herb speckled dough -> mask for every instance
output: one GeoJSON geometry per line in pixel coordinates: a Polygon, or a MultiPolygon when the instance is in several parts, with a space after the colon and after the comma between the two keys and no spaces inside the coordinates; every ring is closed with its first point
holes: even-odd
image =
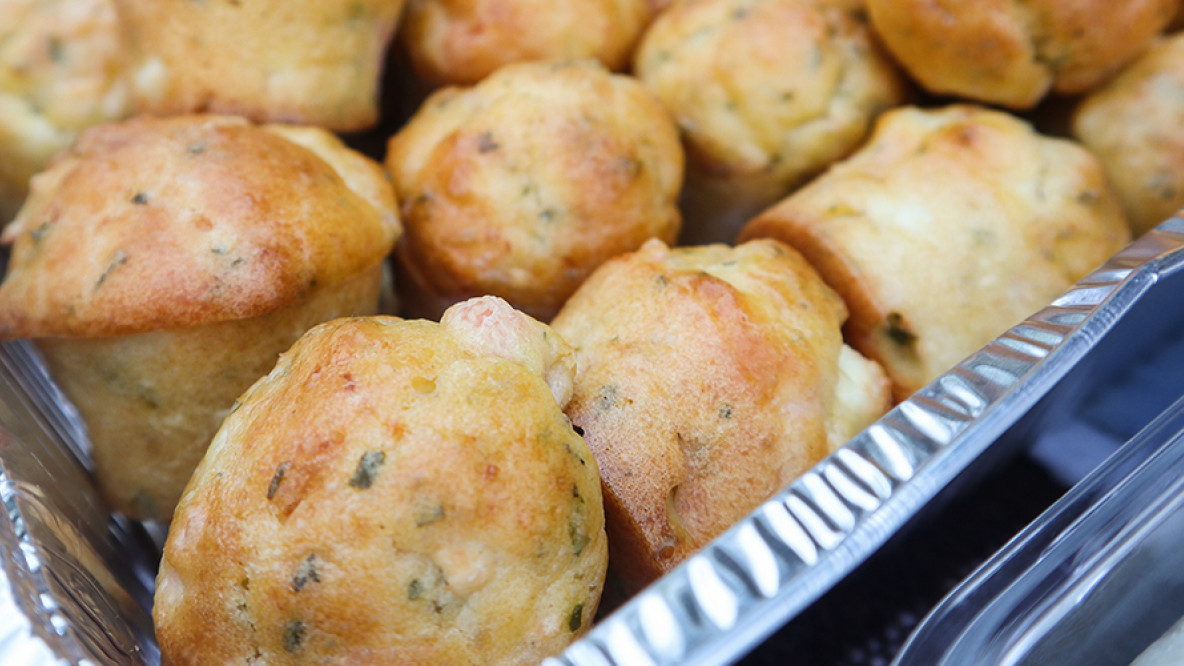
{"type": "Polygon", "coordinates": [[[130,112],[130,91],[122,75],[128,48],[112,0],[8,0],[0,3],[0,227],[9,221],[27,194],[28,178],[43,169],[55,153],[68,147],[78,131],[92,125],[123,118],[130,112]]]}
{"type": "Polygon", "coordinates": [[[612,570],[631,593],[673,568],[881,415],[890,403],[889,385],[882,369],[845,345],[840,332],[847,309],[798,253],[776,241],[759,240],[733,248],[721,245],[669,249],[656,239],[636,251],[605,262],[576,292],[553,321],[554,328],[576,349],[577,376],[568,415],[582,431],[601,468],[612,570]]]}
{"type": "Polygon", "coordinates": [[[412,119],[390,139],[385,163],[400,200],[406,231],[396,250],[403,300],[410,314],[435,318],[449,305],[474,295],[493,294],[541,320],[548,320],[595,266],[654,237],[673,243],[681,222],[676,200],[683,180],[683,155],[677,129],[657,99],[633,78],[612,74],[593,61],[510,64],[471,88],[444,88],[430,97],[412,119]]]}
{"type": "Polygon", "coordinates": [[[1075,142],[1038,135],[1026,122],[1007,114],[966,104],[934,109],[904,107],[884,113],[865,147],[746,224],[740,238],[771,237],[796,247],[846,302],[852,314],[845,327],[846,340],[855,348],[883,365],[893,382],[896,397],[901,400],[1054,299],[1130,241],[1125,217],[1095,157],[1075,142]]]}
{"type": "Polygon", "coordinates": [[[1074,112],[1071,132],[1099,158],[1114,189],[1120,198],[1134,234],[1143,234],[1184,207],[1184,33],[1179,33],[1159,41],[1126,69],[1105,85],[1086,96],[1074,112]]]}
{"type": "Polygon", "coordinates": [[[244,394],[216,437],[180,502],[164,552],[153,609],[165,664],[525,664],[559,652],[590,626],[599,602],[608,557],[596,460],[560,410],[571,394],[574,365],[570,348],[551,330],[491,296],[454,305],[439,322],[382,317],[342,319],[315,328],[283,355],[273,371],[244,394]]]}
{"type": "Polygon", "coordinates": [[[371,126],[378,120],[378,86],[404,0],[244,0],[211,2],[186,0],[113,0],[128,29],[134,98],[137,110],[159,114],[210,112],[245,116],[257,122],[287,122],[314,125],[337,131],[360,130],[371,126]]]}
{"type": "Polygon", "coordinates": [[[654,91],[677,121],[687,146],[688,180],[683,192],[685,216],[681,243],[733,242],[743,222],[852,151],[865,139],[878,112],[902,103],[907,87],[892,61],[877,44],[864,17],[841,7],[835,0],[701,0],[676,4],[657,17],[637,49],[634,68],[638,78],[654,91]]]}
{"type": "Polygon", "coordinates": [[[892,54],[913,77],[930,92],[1019,109],[1032,108],[1049,93],[1078,94],[1098,86],[1141,53],[1168,24],[1177,11],[1179,0],[943,0],[866,0],[874,28],[892,54]]]}
{"type": "Polygon", "coordinates": [[[420,77],[434,84],[474,84],[503,66],[516,62],[581,58],[597,59],[611,70],[623,70],[635,44],[652,15],[651,0],[481,0],[409,0],[400,29],[399,39],[420,77]]]}
{"type": "Polygon", "coordinates": [[[276,356],[313,325],[336,316],[377,312],[384,260],[401,230],[393,193],[380,167],[320,129],[288,126],[260,127],[230,116],[182,116],[168,119],[141,118],[88,129],[43,172],[34,177],[29,198],[2,238],[13,245],[8,273],[0,287],[0,337],[35,339],[56,379],[87,421],[99,483],[110,503],[133,517],[168,521],[177,497],[233,400],[274,365],[276,356]]]}

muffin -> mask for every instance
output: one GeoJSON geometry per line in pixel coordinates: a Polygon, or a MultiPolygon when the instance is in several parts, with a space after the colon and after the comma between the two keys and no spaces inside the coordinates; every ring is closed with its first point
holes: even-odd
{"type": "Polygon", "coordinates": [[[1135,62],[1106,85],[1087,96],[1077,108],[1073,117],[1072,134],[1099,158],[1111,183],[1121,202],[1134,234],[1140,235],[1175,214],[1184,204],[1184,33],[1178,33],[1158,42],[1135,62]]]}
{"type": "Polygon", "coordinates": [[[29,179],[44,168],[55,153],[68,147],[79,130],[99,123],[121,119],[129,113],[129,91],[122,75],[127,46],[112,0],[8,0],[0,3],[0,227],[12,219],[27,193],[29,179]]]}
{"type": "Polygon", "coordinates": [[[681,223],[676,201],[683,179],[683,156],[676,128],[657,100],[633,78],[611,74],[593,61],[510,64],[472,88],[446,88],[433,94],[415,115],[390,141],[385,162],[401,203],[406,232],[396,250],[402,299],[408,315],[435,318],[449,305],[473,296],[492,293],[540,320],[548,320],[590,271],[609,257],[635,249],[652,236],[673,243],[681,223]]]}
{"type": "Polygon", "coordinates": [[[1179,0],[1072,0],[959,0],[937,3],[927,0],[865,0],[875,29],[898,62],[928,91],[1018,109],[1031,108],[1049,93],[1078,94],[1097,86],[1142,52],[1175,15],[1179,0]]]}
{"type": "Polygon", "coordinates": [[[844,331],[850,345],[883,365],[894,385],[896,399],[903,399],[1050,301],[1129,242],[1126,221],[1096,159],[1074,142],[1039,135],[1024,121],[1004,113],[963,104],[938,109],[902,108],[884,113],[865,147],[745,225],[740,238],[777,238],[797,248],[843,298],[852,312],[844,331]]]}
{"type": "Polygon", "coordinates": [[[234,399],[273,366],[277,355],[314,324],[338,316],[376,312],[384,261],[399,232],[396,205],[379,165],[345,148],[337,139],[316,128],[262,128],[233,117],[182,116],[166,119],[144,117],[87,129],[47,170],[34,177],[29,198],[2,238],[12,245],[8,272],[0,288],[0,338],[32,338],[45,356],[53,376],[87,422],[100,487],[114,507],[135,518],[167,521],[186,481],[234,399]]]}
{"type": "Polygon", "coordinates": [[[636,41],[655,10],[650,6],[654,0],[569,0],[563,3],[546,0],[409,0],[400,29],[399,39],[418,77],[431,85],[472,85],[507,64],[529,61],[595,58],[611,70],[624,69],[636,41]]]}
{"type": "Polygon", "coordinates": [[[315,125],[343,132],[371,127],[378,119],[378,86],[390,43],[404,0],[233,0],[226,2],[194,2],[190,0],[113,0],[126,24],[130,42],[134,98],[137,110],[159,114],[202,112],[240,115],[259,122],[285,122],[315,125]]]}
{"type": "Polygon", "coordinates": [[[758,240],[732,248],[722,245],[670,249],[655,238],[635,252],[607,261],[579,288],[552,323],[555,330],[576,349],[577,376],[567,414],[584,435],[601,469],[612,570],[631,593],[670,570],[885,412],[890,402],[889,384],[881,368],[842,343],[841,327],[847,314],[844,304],[798,253],[776,241],[758,240]]]}
{"type": "Polygon", "coordinates": [[[458,304],[438,322],[381,317],[342,319],[315,328],[284,354],[273,372],[246,392],[219,432],[185,492],[164,549],[154,605],[155,626],[165,664],[261,663],[436,664],[533,664],[561,650],[590,626],[598,605],[608,557],[596,461],[563,415],[574,371],[570,348],[548,329],[491,296],[458,304]]]}
{"type": "Polygon", "coordinates": [[[834,2],[798,0],[701,0],[678,3],[656,18],[637,49],[635,73],[658,96],[677,121],[686,144],[688,181],[685,189],[683,243],[732,242],[744,221],[853,150],[865,137],[876,114],[903,101],[905,87],[893,64],[875,43],[865,20],[834,2]]]}

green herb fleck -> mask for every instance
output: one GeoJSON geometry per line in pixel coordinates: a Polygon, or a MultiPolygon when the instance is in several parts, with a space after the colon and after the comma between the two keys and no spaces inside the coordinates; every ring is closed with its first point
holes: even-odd
{"type": "Polygon", "coordinates": [[[298,592],[304,588],[309,582],[321,582],[318,569],[316,563],[316,558],[315,554],[309,554],[307,558],[303,560],[297,569],[292,580],[292,587],[294,591],[298,592]]]}
{"type": "Polygon", "coordinates": [[[56,36],[50,36],[47,41],[47,48],[50,59],[55,63],[61,63],[64,59],[64,45],[61,39],[56,36]]]}
{"type": "Polygon", "coordinates": [[[359,489],[367,489],[371,486],[379,470],[385,461],[385,452],[380,450],[375,451],[369,451],[362,455],[359,461],[356,469],[353,475],[349,481],[349,485],[359,489]]]}
{"type": "Polygon", "coordinates": [[[197,141],[188,145],[187,150],[189,154],[195,155],[203,153],[206,149],[207,145],[205,141],[197,141]]]}
{"type": "Polygon", "coordinates": [[[424,584],[418,579],[414,579],[409,583],[407,595],[409,600],[417,600],[424,594],[424,584]]]}
{"type": "Polygon", "coordinates": [[[117,250],[103,272],[95,283],[95,289],[99,288],[113,271],[127,262],[127,254],[122,250],[117,250]]]}
{"type": "Polygon", "coordinates": [[[29,232],[31,238],[34,243],[39,243],[50,229],[50,225],[49,221],[45,221],[36,228],[29,232]]]}
{"type": "Polygon", "coordinates": [[[416,507],[415,514],[416,527],[422,527],[441,521],[445,516],[445,511],[443,506],[438,504],[422,505],[416,507]]]}
{"type": "Polygon", "coordinates": [[[733,412],[733,406],[725,403],[719,409],[719,416],[724,419],[728,419],[732,418],[733,412]]]}
{"type": "Polygon", "coordinates": [[[291,461],[285,461],[279,465],[270,482],[266,496],[268,500],[273,499],[278,489],[284,478],[286,471],[290,465],[291,461]]]}
{"type": "Polygon", "coordinates": [[[143,192],[138,192],[132,197],[131,201],[133,204],[140,205],[144,205],[148,203],[149,199],[147,193],[143,192]]]}
{"type": "Polygon", "coordinates": [[[899,312],[891,312],[886,317],[887,327],[887,334],[892,341],[901,346],[911,346],[916,340],[916,335],[905,325],[903,317],[899,312]]]}
{"type": "Polygon", "coordinates": [[[500,146],[494,139],[491,132],[486,131],[479,134],[477,139],[478,143],[477,147],[480,153],[487,153],[498,149],[500,146]]]}
{"type": "Polygon", "coordinates": [[[573,608],[569,616],[568,627],[571,632],[575,632],[582,626],[583,612],[584,603],[578,603],[573,608]]]}
{"type": "Polygon", "coordinates": [[[597,407],[602,410],[606,410],[615,405],[618,398],[617,386],[613,384],[607,384],[600,387],[596,401],[597,407]]]}
{"type": "Polygon", "coordinates": [[[551,222],[555,220],[558,215],[554,209],[550,208],[546,208],[539,213],[539,217],[542,221],[547,222],[551,222]]]}
{"type": "Polygon", "coordinates": [[[287,624],[284,629],[283,636],[283,645],[285,650],[290,653],[300,650],[306,633],[306,628],[303,622],[298,619],[287,624]]]}

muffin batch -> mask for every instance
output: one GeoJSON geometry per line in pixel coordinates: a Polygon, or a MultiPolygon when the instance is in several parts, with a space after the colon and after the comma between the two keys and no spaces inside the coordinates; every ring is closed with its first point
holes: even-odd
{"type": "Polygon", "coordinates": [[[902,400],[1058,294],[1184,204],[1184,65],[1177,0],[926,2],[907,0],[405,0],[0,0],[0,215],[10,260],[0,291],[0,337],[31,339],[89,427],[97,483],[115,511],[168,527],[153,613],[164,663],[535,663],[562,650],[614,604],[661,576],[902,400]]]}

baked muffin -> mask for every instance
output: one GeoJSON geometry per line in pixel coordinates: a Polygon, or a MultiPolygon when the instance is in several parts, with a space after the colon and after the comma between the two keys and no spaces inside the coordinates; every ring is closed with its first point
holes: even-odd
{"type": "Polygon", "coordinates": [[[400,29],[399,39],[419,77],[430,84],[472,85],[507,64],[528,61],[594,58],[613,70],[624,69],[636,41],[656,9],[651,7],[653,0],[570,0],[563,2],[548,0],[409,0],[400,29]]]}
{"type": "Polygon", "coordinates": [[[99,123],[120,119],[129,113],[129,93],[122,75],[127,48],[112,0],[6,0],[0,3],[0,226],[7,223],[16,212],[27,193],[29,178],[44,168],[55,153],[68,147],[79,130],[99,123]]]}
{"type": "Polygon", "coordinates": [[[1031,108],[1048,93],[1078,94],[1097,86],[1142,52],[1174,16],[1179,0],[955,0],[939,3],[928,0],[865,0],[874,27],[896,59],[928,91],[1019,109],[1031,108]]]}
{"type": "Polygon", "coordinates": [[[302,123],[342,131],[365,129],[378,119],[378,86],[388,49],[404,0],[232,0],[225,2],[194,2],[190,0],[113,0],[126,24],[130,40],[134,97],[138,110],[160,114],[207,112],[241,115],[257,121],[302,123]]]}
{"type": "Polygon", "coordinates": [[[799,249],[852,310],[844,331],[850,345],[883,365],[893,382],[896,398],[903,399],[986,343],[1049,302],[1129,242],[1129,234],[1124,217],[1096,159],[1074,142],[1037,135],[1026,122],[1005,113],[964,105],[927,110],[907,106],[883,114],[866,146],[747,224],[740,238],[776,237],[799,249]]]}
{"type": "Polygon", "coordinates": [[[569,399],[574,370],[570,348],[548,329],[490,296],[454,306],[439,323],[381,317],[336,320],[312,330],[283,356],[273,372],[249,390],[225,422],[185,492],[168,537],[157,581],[153,619],[165,664],[306,663],[367,664],[534,664],[562,649],[590,626],[598,605],[608,556],[596,462],[559,407],[569,399]]]}
{"type": "Polygon", "coordinates": [[[1173,215],[1184,205],[1184,33],[1178,33],[1156,43],[1140,58],[1106,85],[1087,96],[1077,108],[1073,117],[1072,134],[1099,158],[1111,183],[1121,202],[1134,234],[1140,235],[1173,215]]]}
{"type": "Polygon", "coordinates": [[[676,4],[656,18],[639,46],[635,59],[635,73],[661,100],[678,122],[686,144],[688,181],[685,189],[683,243],[732,242],[744,221],[854,149],[864,139],[878,111],[901,103],[906,89],[893,64],[873,41],[866,21],[832,2],[800,0],[694,0],[676,4]]]}
{"type": "Polygon", "coordinates": [[[635,249],[651,236],[674,242],[681,222],[676,202],[683,178],[683,156],[676,128],[657,100],[633,78],[611,74],[593,61],[511,64],[471,88],[449,88],[436,92],[390,141],[385,162],[401,203],[406,232],[396,250],[404,306],[410,315],[434,318],[451,304],[479,294],[495,294],[538,319],[548,320],[588,273],[609,257],[635,249]]]}
{"type": "Polygon", "coordinates": [[[99,485],[114,507],[135,518],[167,521],[186,481],[234,399],[274,365],[276,356],[313,325],[337,316],[375,313],[384,261],[399,232],[396,204],[379,165],[351,152],[322,129],[261,127],[233,117],[182,116],[169,119],[142,118],[90,128],[33,181],[30,196],[2,239],[13,246],[8,273],[0,288],[0,338],[35,338],[56,381],[76,405],[88,426],[99,485]]]}
{"type": "Polygon", "coordinates": [[[568,415],[581,430],[601,468],[612,570],[632,593],[674,567],[886,411],[890,401],[889,385],[882,369],[845,345],[840,334],[846,307],[798,253],[776,241],[759,240],[733,248],[721,245],[669,249],[655,238],[635,252],[607,261],[577,290],[552,323],[555,330],[575,348],[578,371],[568,415]]]}

